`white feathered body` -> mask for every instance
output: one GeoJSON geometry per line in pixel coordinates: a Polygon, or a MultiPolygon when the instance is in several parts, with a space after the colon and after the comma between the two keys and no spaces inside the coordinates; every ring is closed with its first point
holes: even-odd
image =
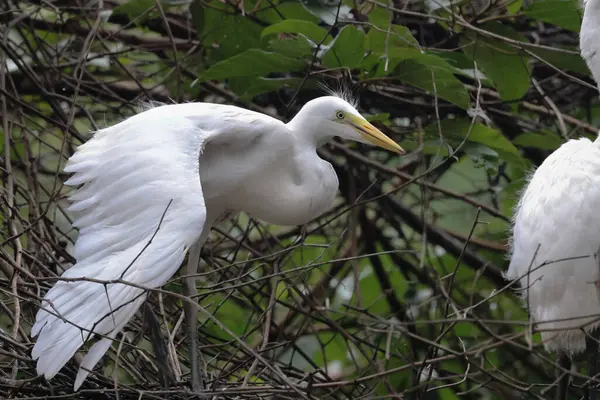
{"type": "Polygon", "coordinates": [[[212,223],[224,212],[246,211],[267,222],[284,225],[303,224],[316,217],[330,206],[335,196],[338,182],[331,165],[317,156],[315,147],[298,138],[286,125],[270,117],[235,107],[202,103],[190,103],[152,108],[109,128],[99,131],[71,157],[64,171],[75,174],[66,184],[80,186],[71,197],[73,204],[70,210],[78,215],[74,224],[80,231],[75,247],[76,264],[61,276],[74,281],[59,281],[46,294],[32,330],[32,336],[39,336],[31,354],[38,362],[37,371],[49,378],[55,375],[83,343],[95,335],[104,338],[94,344],[83,360],[75,384],[76,390],[109,347],[116,335],[132,317],[147,296],[144,288],[160,288],[171,278],[181,265],[188,249],[206,235],[212,223]],[[113,281],[106,285],[88,280],[113,281]]]}
{"type": "Polygon", "coordinates": [[[583,0],[584,12],[580,33],[580,43],[581,55],[585,60],[596,82],[600,82],[600,0],[583,0]]]}
{"type": "Polygon", "coordinates": [[[546,159],[534,174],[521,197],[514,218],[514,234],[511,245],[512,257],[506,277],[510,279],[520,279],[522,293],[538,329],[542,331],[542,339],[547,350],[562,350],[568,352],[579,352],[585,348],[585,335],[578,327],[586,326],[587,330],[599,324],[589,324],[600,317],[600,302],[594,282],[600,278],[598,262],[594,257],[600,246],[600,138],[593,142],[583,138],[568,141],[546,159]]]}
{"type": "MultiPolygon", "coordinates": [[[[338,188],[338,178],[331,164],[318,157],[315,146],[304,141],[284,124],[276,120],[257,113],[231,106],[211,105],[231,112],[222,114],[225,119],[230,118],[231,124],[225,127],[226,132],[214,136],[210,141],[205,152],[200,159],[200,175],[205,198],[208,204],[229,211],[244,211],[255,217],[272,224],[283,225],[301,225],[317,217],[330,206],[334,199],[338,188]],[[254,128],[254,132],[247,130],[254,128]]],[[[201,123],[201,116],[194,116],[192,120],[201,123]]]]}

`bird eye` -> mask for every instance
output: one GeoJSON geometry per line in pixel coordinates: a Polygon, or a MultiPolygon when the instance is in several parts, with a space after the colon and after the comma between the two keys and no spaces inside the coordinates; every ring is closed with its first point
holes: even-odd
{"type": "Polygon", "coordinates": [[[337,111],[336,113],[336,117],[341,120],[344,119],[344,113],[341,111],[337,111]]]}

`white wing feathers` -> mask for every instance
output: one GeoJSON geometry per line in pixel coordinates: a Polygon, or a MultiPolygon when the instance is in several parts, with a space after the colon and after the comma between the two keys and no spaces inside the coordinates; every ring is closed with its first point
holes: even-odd
{"type": "Polygon", "coordinates": [[[80,214],[74,225],[81,229],[75,248],[77,263],[63,274],[63,278],[84,278],[76,281],[59,281],[46,294],[32,330],[32,337],[39,336],[32,352],[33,359],[37,360],[37,371],[48,379],[55,375],[84,343],[96,334],[105,337],[92,347],[83,360],[75,384],[76,391],[93,367],[109,348],[112,340],[131,318],[147,296],[142,288],[157,288],[165,284],[179,268],[189,247],[197,241],[205,224],[206,210],[198,171],[199,159],[208,135],[188,118],[168,118],[161,107],[137,115],[121,123],[98,132],[71,157],[64,171],[75,174],[66,185],[83,185],[70,197],[74,202],[70,210],[80,214]],[[117,283],[103,284],[84,279],[107,281],[123,280],[132,284],[117,283]]]}
{"type": "Polygon", "coordinates": [[[600,41],[597,40],[600,36],[600,0],[584,0],[584,13],[580,33],[580,48],[582,57],[584,58],[596,82],[600,84],[600,41]]]}

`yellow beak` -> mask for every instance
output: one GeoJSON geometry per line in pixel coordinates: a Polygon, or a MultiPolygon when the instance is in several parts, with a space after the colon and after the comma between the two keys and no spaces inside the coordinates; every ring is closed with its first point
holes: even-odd
{"type": "Polygon", "coordinates": [[[361,133],[365,137],[366,141],[374,145],[399,154],[406,154],[405,150],[399,145],[374,126],[364,119],[352,115],[348,116],[349,123],[361,133]]]}

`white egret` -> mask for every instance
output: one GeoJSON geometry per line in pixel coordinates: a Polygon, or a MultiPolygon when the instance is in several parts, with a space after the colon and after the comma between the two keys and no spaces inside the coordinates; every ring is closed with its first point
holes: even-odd
{"type": "MultiPolygon", "coordinates": [[[[520,199],[515,213],[511,251],[511,261],[506,277],[510,279],[519,279],[531,315],[541,332],[542,340],[546,349],[568,355],[579,353],[587,347],[590,363],[589,368],[591,376],[595,375],[598,344],[592,335],[600,323],[600,304],[598,290],[594,282],[600,282],[600,266],[596,256],[600,246],[600,159],[600,137],[593,142],[585,137],[568,141],[548,157],[534,173],[520,199]]],[[[580,51],[596,81],[600,82],[600,55],[599,51],[600,35],[600,0],[589,0],[584,3],[585,8],[580,35],[580,51]]],[[[595,399],[595,390],[590,390],[590,397],[595,399]]]]}
{"type": "Polygon", "coordinates": [[[598,40],[600,37],[600,0],[583,0],[584,8],[582,23],[580,30],[580,47],[581,53],[596,82],[600,82],[600,47],[598,40]]]}
{"type": "Polygon", "coordinates": [[[378,146],[401,154],[404,150],[360,115],[350,103],[334,96],[324,96],[308,102],[287,125],[269,116],[232,106],[203,103],[168,105],[151,108],[113,126],[99,131],[70,158],[65,171],[74,174],[65,184],[79,187],[71,197],[73,203],[70,210],[79,214],[73,225],[80,230],[75,246],[76,264],[61,275],[68,281],[58,281],[46,294],[31,331],[32,337],[38,336],[31,355],[37,362],[37,371],[48,379],[54,376],[84,343],[95,336],[102,336],[83,358],[74,385],[76,391],[92,369],[110,347],[112,341],[132,317],[146,298],[145,288],[157,288],[165,284],[180,267],[189,249],[191,262],[197,265],[200,249],[213,223],[226,213],[244,211],[271,224],[297,225],[306,223],[327,210],[336,195],[338,180],[332,165],[317,156],[316,148],[334,136],[378,146]],[[102,284],[94,281],[125,281],[134,285],[119,283],[102,284]]]}
{"type": "Polygon", "coordinates": [[[532,316],[542,330],[542,338],[546,349],[579,352],[585,348],[586,333],[579,328],[585,326],[587,332],[597,326],[600,307],[596,286],[592,284],[600,278],[598,263],[594,257],[600,246],[600,196],[600,140],[591,141],[585,138],[570,140],[549,156],[538,168],[528,184],[519,201],[514,218],[511,262],[506,277],[510,279],[519,279],[532,316]]]}

